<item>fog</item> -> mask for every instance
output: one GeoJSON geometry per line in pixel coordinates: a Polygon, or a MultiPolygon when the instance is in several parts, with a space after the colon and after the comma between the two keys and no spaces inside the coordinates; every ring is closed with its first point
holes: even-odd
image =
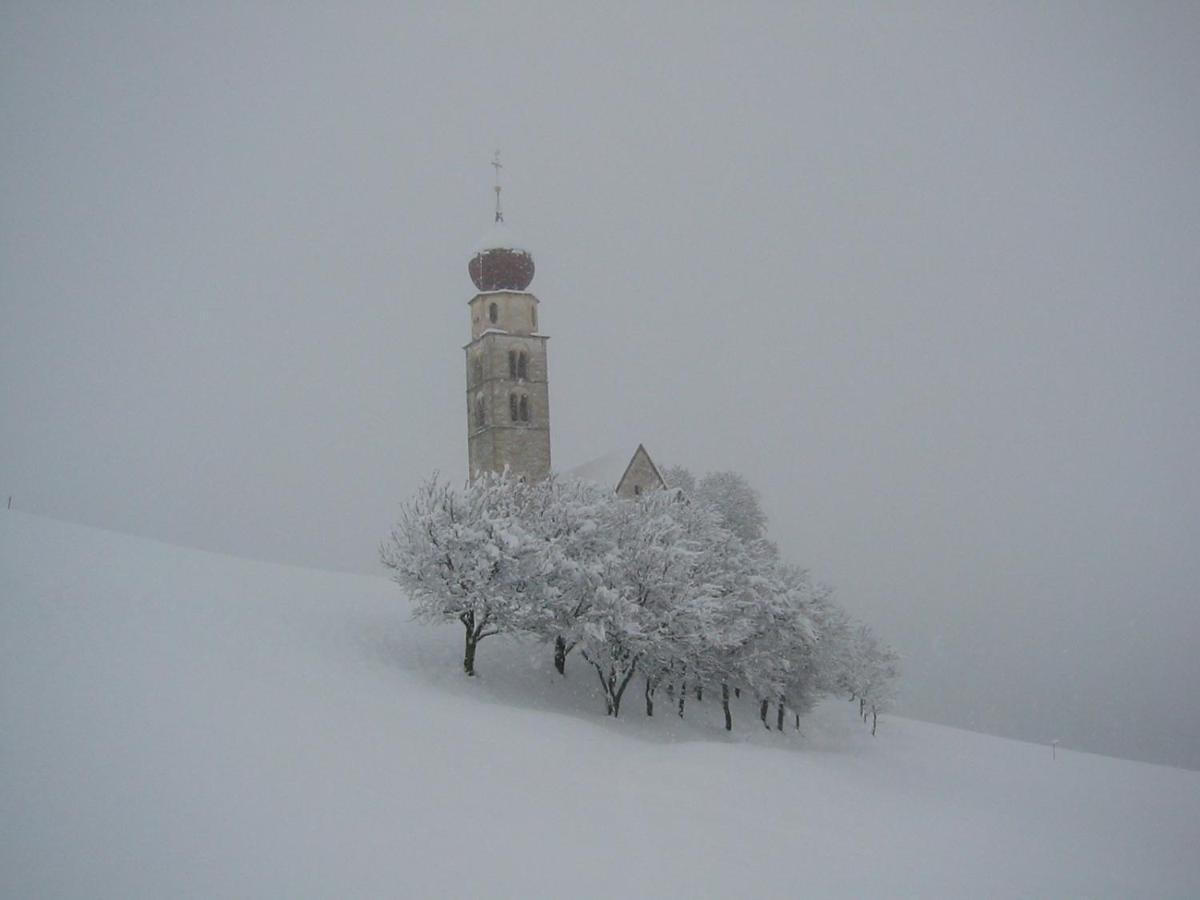
{"type": "Polygon", "coordinates": [[[1200,8],[1193,4],[880,5],[525,6],[401,9],[401,5],[6,4],[0,12],[0,494],[23,510],[250,557],[377,573],[376,548],[402,500],[433,471],[464,477],[468,254],[491,220],[491,152],[503,148],[506,220],[535,252],[541,329],[549,334],[553,455],[558,469],[643,441],[659,463],[741,471],[762,491],[774,538],[904,654],[903,714],[1012,736],[1200,769],[1200,597],[1200,8]]]}

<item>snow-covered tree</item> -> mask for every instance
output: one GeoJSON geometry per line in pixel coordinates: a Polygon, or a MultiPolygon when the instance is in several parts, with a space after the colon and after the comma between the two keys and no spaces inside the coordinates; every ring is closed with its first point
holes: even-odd
{"type": "Polygon", "coordinates": [[[717,512],[723,525],[743,540],[749,542],[765,538],[767,518],[762,508],[758,494],[744,477],[733,471],[722,471],[707,474],[696,483],[695,496],[701,501],[717,512]]]}
{"type": "Polygon", "coordinates": [[[863,702],[864,718],[869,714],[872,721],[871,733],[875,736],[879,712],[886,712],[895,700],[895,683],[899,673],[899,656],[891,647],[877,640],[867,624],[860,627],[860,634],[865,635],[865,639],[856,643],[856,648],[865,658],[859,669],[861,677],[858,687],[859,696],[863,702]]]}
{"type": "Polygon", "coordinates": [[[544,541],[546,580],[543,590],[544,605],[535,618],[526,623],[528,630],[553,643],[555,668],[564,675],[567,657],[580,641],[585,616],[603,584],[606,561],[613,548],[613,539],[608,525],[613,514],[611,508],[617,500],[614,494],[585,481],[552,477],[534,485],[528,510],[531,520],[529,527],[544,541]]]}
{"type": "Polygon", "coordinates": [[[636,673],[642,676],[647,714],[653,715],[655,693],[663,683],[678,691],[680,716],[687,693],[719,688],[727,728],[732,728],[729,693],[746,691],[758,700],[762,724],[769,728],[768,706],[777,704],[776,727],[782,730],[786,710],[804,714],[821,694],[833,693],[859,700],[861,713],[874,721],[890,702],[897,670],[895,654],[835,604],[828,590],[812,583],[804,571],[784,563],[765,535],[765,519],[753,489],[736,473],[713,473],[696,484],[684,470],[674,470],[677,481],[695,490],[686,503],[672,490],[627,500],[583,482],[552,477],[531,484],[505,476],[483,477],[459,491],[432,479],[407,503],[380,556],[415,604],[418,619],[459,621],[465,629],[464,670],[472,676],[478,641],[500,632],[535,635],[553,645],[556,669],[563,673],[568,655],[576,648],[597,675],[608,714],[618,717],[625,692],[636,673]]]}
{"type": "MultiPolygon", "coordinates": [[[[789,573],[784,577],[790,581],[795,601],[803,611],[807,628],[805,638],[795,649],[785,690],[786,706],[795,713],[797,729],[800,717],[807,714],[823,694],[840,691],[840,687],[831,689],[836,680],[826,674],[825,667],[841,654],[837,648],[840,638],[836,625],[831,625],[831,618],[839,623],[845,615],[832,601],[832,592],[827,586],[812,581],[807,572],[797,567],[788,567],[789,573]]],[[[783,711],[781,706],[777,727],[782,731],[783,711]]]]}
{"type": "Polygon", "coordinates": [[[475,658],[478,641],[504,630],[524,630],[544,606],[542,592],[547,571],[542,542],[527,528],[530,488],[507,474],[480,478],[460,491],[431,478],[402,508],[399,521],[380,549],[382,561],[415,604],[415,617],[428,621],[458,620],[465,629],[464,669],[467,675],[475,675],[475,658]]]}
{"type": "Polygon", "coordinates": [[[744,641],[749,618],[738,611],[745,599],[750,559],[741,541],[721,526],[714,512],[701,505],[680,503],[666,499],[656,500],[657,508],[644,504],[643,509],[655,515],[669,516],[677,525],[675,551],[664,559],[664,572],[671,576],[660,581],[655,610],[657,617],[654,639],[647,642],[642,665],[646,689],[647,713],[652,714],[653,693],[664,680],[679,684],[681,708],[689,684],[696,689],[728,679],[728,659],[744,641]]]}
{"type": "Polygon", "coordinates": [[[875,733],[879,713],[886,711],[894,700],[895,682],[899,673],[899,657],[893,649],[878,640],[868,624],[851,622],[847,625],[844,651],[841,665],[840,678],[843,690],[849,694],[850,699],[858,701],[860,715],[865,720],[869,715],[872,720],[872,734],[875,733]]]}
{"type": "Polygon", "coordinates": [[[696,479],[693,473],[685,467],[677,465],[671,465],[662,470],[662,476],[668,488],[674,490],[681,490],[687,495],[694,495],[696,491],[696,479]]]}
{"type": "Polygon", "coordinates": [[[789,707],[799,714],[811,708],[818,694],[816,645],[818,637],[814,606],[815,591],[805,570],[775,561],[769,568],[767,594],[760,611],[757,663],[750,679],[754,692],[760,699],[760,718],[764,727],[770,727],[766,714],[770,701],[777,705],[776,728],[782,732],[786,711],[789,707]]]}
{"type": "Polygon", "coordinates": [[[678,518],[682,507],[666,492],[656,492],[634,501],[615,499],[607,505],[604,526],[612,542],[598,569],[600,583],[593,600],[582,617],[580,632],[581,653],[598,674],[609,715],[618,716],[622,697],[640,661],[649,655],[657,658],[680,592],[686,587],[691,556],[696,550],[688,543],[678,518]]]}

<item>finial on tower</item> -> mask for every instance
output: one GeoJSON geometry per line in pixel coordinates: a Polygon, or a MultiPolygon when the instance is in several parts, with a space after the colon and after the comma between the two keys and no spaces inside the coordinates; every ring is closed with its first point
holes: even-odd
{"type": "Polygon", "coordinates": [[[503,221],[503,217],[501,203],[501,194],[500,171],[503,166],[500,160],[500,150],[496,149],[491,164],[495,170],[495,184],[494,188],[496,199],[495,222],[499,223],[503,221]]]}
{"type": "Polygon", "coordinates": [[[496,170],[495,184],[494,188],[496,197],[495,223],[477,246],[468,266],[469,274],[479,291],[525,291],[534,276],[534,262],[531,254],[519,244],[504,222],[501,201],[500,171],[503,167],[500,161],[500,150],[494,152],[491,164],[496,170]]]}

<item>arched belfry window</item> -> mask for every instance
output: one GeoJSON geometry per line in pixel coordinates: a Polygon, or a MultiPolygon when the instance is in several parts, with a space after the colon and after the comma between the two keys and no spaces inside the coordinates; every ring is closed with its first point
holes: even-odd
{"type": "Polygon", "coordinates": [[[478,396],[475,401],[475,425],[478,429],[484,427],[486,423],[485,406],[484,399],[478,396]]]}
{"type": "Polygon", "coordinates": [[[531,317],[532,329],[536,332],[538,327],[537,322],[537,311],[536,306],[531,307],[531,317]]]}
{"type": "Polygon", "coordinates": [[[509,400],[510,410],[510,417],[511,421],[515,422],[519,421],[519,402],[516,394],[510,394],[509,400]]]}
{"type": "Polygon", "coordinates": [[[509,377],[514,380],[517,378],[518,368],[518,355],[516,350],[510,350],[508,354],[509,377]]]}
{"type": "Polygon", "coordinates": [[[524,351],[518,354],[517,363],[517,377],[520,379],[527,379],[528,363],[528,356],[524,351]]]}
{"type": "Polygon", "coordinates": [[[522,395],[520,399],[519,406],[520,420],[523,422],[529,422],[529,404],[527,395],[522,395]]]}
{"type": "Polygon", "coordinates": [[[498,305],[493,301],[489,306],[489,312],[488,310],[489,320],[492,323],[496,323],[498,319],[498,305]]]}

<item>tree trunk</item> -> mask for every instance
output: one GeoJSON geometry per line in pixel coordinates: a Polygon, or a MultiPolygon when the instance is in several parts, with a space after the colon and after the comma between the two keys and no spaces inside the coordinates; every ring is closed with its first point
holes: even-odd
{"type": "Polygon", "coordinates": [[[474,676],[475,672],[474,668],[477,640],[473,628],[467,627],[466,634],[464,658],[464,671],[467,676],[474,676]]]}
{"type": "Polygon", "coordinates": [[[610,688],[613,694],[613,716],[618,718],[620,705],[624,692],[631,680],[636,670],[637,657],[635,657],[629,668],[624,676],[618,684],[615,666],[610,668],[610,688]]]}
{"type": "Polygon", "coordinates": [[[697,702],[702,702],[703,696],[703,688],[701,684],[697,684],[696,689],[696,696],[697,702]]]}
{"type": "Polygon", "coordinates": [[[768,730],[771,730],[767,720],[769,701],[765,699],[760,702],[760,718],[764,727],[768,730]]]}
{"type": "Polygon", "coordinates": [[[614,709],[610,689],[610,682],[606,679],[603,671],[600,665],[593,661],[591,662],[596,671],[602,687],[602,691],[606,706],[606,716],[614,716],[614,709]]]}
{"type": "Polygon", "coordinates": [[[722,683],[722,708],[724,713],[725,723],[725,727],[727,731],[732,731],[732,724],[731,713],[729,703],[729,688],[727,683],[722,683]]]}
{"type": "Polygon", "coordinates": [[[735,687],[734,690],[735,697],[740,699],[741,694],[740,689],[740,687],[735,687]]]}
{"type": "Polygon", "coordinates": [[[618,673],[615,665],[609,664],[607,676],[602,667],[595,661],[589,659],[596,671],[601,684],[606,704],[606,714],[615,718],[619,716],[620,703],[624,692],[636,670],[637,656],[618,682],[618,673]]]}
{"type": "Polygon", "coordinates": [[[871,733],[873,737],[876,733],[877,719],[877,714],[876,710],[872,707],[872,728],[871,733]]]}
{"type": "Polygon", "coordinates": [[[655,690],[649,677],[645,678],[645,691],[646,711],[647,717],[653,717],[653,697],[655,690]]]}
{"type": "Polygon", "coordinates": [[[560,675],[565,675],[565,665],[567,653],[566,642],[560,634],[555,640],[554,657],[554,664],[556,669],[560,675]]]}
{"type": "Polygon", "coordinates": [[[681,688],[679,693],[678,708],[678,714],[680,718],[684,718],[684,712],[687,694],[686,683],[681,683],[681,688]]]}
{"type": "Polygon", "coordinates": [[[784,698],[780,696],[779,701],[777,717],[777,730],[782,732],[784,723],[785,711],[784,698]]]}
{"type": "Polygon", "coordinates": [[[798,732],[800,729],[800,714],[796,712],[795,719],[795,727],[798,732]]]}

